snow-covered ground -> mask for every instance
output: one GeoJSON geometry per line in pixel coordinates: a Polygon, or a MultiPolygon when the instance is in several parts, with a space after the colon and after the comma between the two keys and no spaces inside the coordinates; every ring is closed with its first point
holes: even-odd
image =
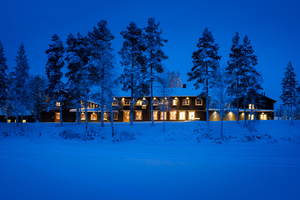
{"type": "Polygon", "coordinates": [[[79,139],[64,139],[58,135],[63,132],[80,134],[84,132],[86,125],[65,124],[61,127],[54,123],[24,124],[24,132],[20,132],[14,124],[0,124],[0,199],[137,199],[261,199],[300,199],[300,121],[295,121],[294,126],[290,126],[288,121],[261,121],[256,124],[252,133],[246,128],[233,122],[224,122],[226,140],[221,141],[216,139],[219,133],[219,122],[213,122],[207,127],[206,122],[198,122],[166,123],[166,133],[162,133],[162,123],[156,123],[153,127],[148,123],[136,123],[132,126],[127,123],[115,123],[115,128],[120,142],[112,142],[109,122],[103,129],[99,124],[90,124],[91,133],[97,135],[93,140],[86,141],[79,139]]]}

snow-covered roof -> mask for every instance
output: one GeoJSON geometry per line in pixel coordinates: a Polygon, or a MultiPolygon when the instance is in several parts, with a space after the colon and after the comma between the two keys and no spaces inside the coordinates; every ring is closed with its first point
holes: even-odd
{"type": "MultiPolygon", "coordinates": [[[[171,87],[169,96],[175,96],[173,97],[183,96],[187,97],[188,96],[198,96],[201,92],[201,90],[200,89],[196,90],[192,84],[190,84],[185,87],[187,88],[172,88],[171,87]]],[[[114,97],[130,97],[131,95],[130,90],[126,92],[120,89],[116,92],[116,96],[114,97]]],[[[160,94],[159,89],[154,87],[154,92],[153,90],[154,95],[152,96],[160,96],[160,94]]]]}

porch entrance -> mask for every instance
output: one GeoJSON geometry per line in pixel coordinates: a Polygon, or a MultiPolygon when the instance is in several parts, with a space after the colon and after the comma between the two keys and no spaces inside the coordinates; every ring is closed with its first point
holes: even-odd
{"type": "Polygon", "coordinates": [[[123,111],[123,122],[130,122],[130,111],[123,111]]]}

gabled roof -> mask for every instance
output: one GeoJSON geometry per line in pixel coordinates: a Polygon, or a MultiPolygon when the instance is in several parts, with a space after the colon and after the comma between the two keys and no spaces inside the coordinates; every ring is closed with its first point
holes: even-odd
{"type": "MultiPolygon", "coordinates": [[[[195,90],[193,85],[191,84],[189,85],[187,85],[186,88],[170,88],[169,96],[175,96],[173,97],[183,96],[187,97],[188,96],[197,96],[201,93],[201,89],[195,90]]],[[[120,89],[116,92],[116,96],[114,97],[131,97],[131,95],[130,91],[125,92],[120,89]]],[[[158,87],[154,87],[154,92],[153,90],[154,95],[153,95],[154,97],[161,96],[160,92],[158,87]]]]}

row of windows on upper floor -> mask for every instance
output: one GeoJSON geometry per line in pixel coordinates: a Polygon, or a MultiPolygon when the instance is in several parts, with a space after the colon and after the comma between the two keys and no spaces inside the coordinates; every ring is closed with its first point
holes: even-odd
{"type": "MultiPolygon", "coordinates": [[[[158,106],[158,105],[163,103],[167,104],[172,103],[170,104],[174,106],[178,105],[179,99],[176,97],[172,99],[167,99],[167,98],[163,100],[163,99],[158,100],[158,99],[154,97],[152,101],[153,106],[158,106]]],[[[186,99],[182,99],[182,105],[184,106],[188,106],[191,104],[191,100],[187,97],[186,99]]],[[[124,97],[121,101],[121,105],[122,104],[125,106],[130,106],[131,100],[129,99],[124,99],[124,97]]],[[[145,99],[143,100],[139,100],[136,102],[136,106],[147,106],[145,99]]],[[[201,98],[197,98],[195,101],[195,105],[197,106],[201,106],[203,105],[203,101],[201,98]]],[[[118,100],[114,100],[112,103],[113,106],[117,106],[119,105],[119,101],[118,100]]]]}
{"type": "MultiPolygon", "coordinates": [[[[187,106],[190,105],[190,99],[187,97],[186,99],[182,99],[182,104],[183,106],[187,106]]],[[[195,105],[197,106],[201,106],[203,105],[203,101],[201,98],[197,98],[195,101],[195,105]]],[[[158,106],[159,103],[163,103],[163,102],[162,98],[159,102],[154,96],[152,103],[153,103],[153,106],[158,106]]],[[[147,106],[147,104],[142,100],[138,100],[136,103],[137,106],[147,106]]],[[[130,106],[130,99],[124,99],[123,97],[123,105],[126,106],[130,106]]],[[[173,100],[172,98],[172,105],[174,106],[178,105],[178,100],[176,96],[173,100]]],[[[93,103],[89,103],[87,108],[97,108],[98,106],[98,105],[93,103]]],[[[117,100],[115,100],[112,102],[112,106],[117,106],[119,105],[119,101],[117,100]]],[[[249,104],[248,109],[255,109],[255,105],[253,104],[249,104]]],[[[56,106],[60,106],[60,102],[56,102],[56,106]]],[[[169,103],[167,99],[165,99],[165,103],[167,104],[169,103]]],[[[83,101],[82,103],[81,102],[82,106],[84,109],[83,101]]]]}
{"type": "MultiPolygon", "coordinates": [[[[176,97],[170,100],[168,99],[165,99],[165,103],[167,104],[171,103],[173,107],[174,106],[178,105],[178,98],[176,97]]],[[[158,100],[158,99],[154,97],[152,102],[153,104],[153,106],[158,106],[158,105],[163,103],[164,102],[163,99],[158,100]]],[[[130,106],[131,100],[129,99],[122,98],[121,100],[121,104],[125,106],[130,106]]],[[[136,102],[136,106],[148,106],[144,98],[143,100],[139,100],[136,102]]],[[[189,106],[191,102],[191,100],[187,97],[186,99],[182,99],[182,105],[185,106],[189,106]]],[[[195,105],[197,106],[201,106],[203,105],[203,101],[201,98],[197,98],[195,101],[195,105]]],[[[99,107],[98,105],[93,103],[89,103],[87,107],[88,108],[95,108],[99,107]]],[[[114,99],[112,103],[112,106],[119,106],[119,101],[115,99],[114,99]]],[[[60,102],[56,102],[56,106],[60,106],[60,102]]],[[[84,108],[84,104],[85,103],[81,102],[82,107],[84,108]]]]}

